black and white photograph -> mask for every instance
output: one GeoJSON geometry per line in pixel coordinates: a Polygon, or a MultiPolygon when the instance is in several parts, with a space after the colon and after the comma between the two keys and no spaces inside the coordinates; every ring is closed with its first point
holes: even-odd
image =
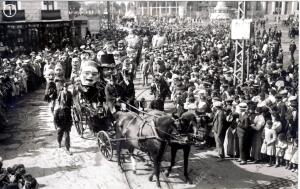
{"type": "Polygon", "coordinates": [[[135,1],[117,0],[106,1],[62,0],[47,1],[37,0],[0,0],[0,189],[291,189],[298,189],[298,180],[299,52],[299,1],[294,0],[282,1],[153,1],[139,0],[135,1]]]}

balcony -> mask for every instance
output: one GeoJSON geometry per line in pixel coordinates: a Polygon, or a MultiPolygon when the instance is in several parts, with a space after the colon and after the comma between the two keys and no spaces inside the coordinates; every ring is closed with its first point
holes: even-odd
{"type": "Polygon", "coordinates": [[[61,10],[41,10],[41,19],[44,20],[54,20],[61,19],[61,10]]]}
{"type": "Polygon", "coordinates": [[[25,20],[25,10],[17,10],[16,14],[14,16],[10,16],[12,13],[8,10],[4,10],[6,11],[2,12],[2,20],[5,21],[20,21],[25,20]]]}

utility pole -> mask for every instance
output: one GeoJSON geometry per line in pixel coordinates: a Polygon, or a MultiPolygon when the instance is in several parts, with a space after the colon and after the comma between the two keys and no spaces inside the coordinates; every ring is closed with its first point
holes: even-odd
{"type": "MultiPolygon", "coordinates": [[[[241,40],[236,40],[235,45],[235,52],[234,71],[234,85],[240,85],[244,83],[245,75],[245,46],[246,40],[244,39],[239,39],[241,40]]],[[[238,3],[238,19],[245,19],[246,17],[246,3],[245,1],[241,1],[239,2],[238,3]]],[[[248,64],[248,61],[247,62],[248,64]]],[[[248,69],[248,66],[247,67],[248,69]]]]}

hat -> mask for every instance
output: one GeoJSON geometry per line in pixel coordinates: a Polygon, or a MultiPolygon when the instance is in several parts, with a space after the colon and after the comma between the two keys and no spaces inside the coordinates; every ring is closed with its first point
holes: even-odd
{"type": "Polygon", "coordinates": [[[297,96],[290,96],[288,99],[290,102],[295,101],[297,101],[297,96]]]}
{"type": "Polygon", "coordinates": [[[224,101],[227,102],[233,102],[233,99],[230,97],[229,97],[224,101]]]}
{"type": "Polygon", "coordinates": [[[40,56],[36,56],[36,58],[34,59],[38,60],[42,60],[42,57],[40,56]]]}
{"type": "Polygon", "coordinates": [[[222,107],[222,102],[220,101],[215,101],[214,103],[213,101],[213,106],[216,107],[222,107]]]}
{"type": "Polygon", "coordinates": [[[281,95],[285,95],[289,92],[287,90],[283,90],[278,93],[281,95]]]}
{"type": "Polygon", "coordinates": [[[178,79],[179,79],[180,76],[176,74],[175,73],[172,77],[173,80],[178,79]]]}
{"type": "Polygon", "coordinates": [[[100,61],[101,63],[101,67],[115,67],[115,62],[113,54],[103,54],[101,57],[100,61]]]}
{"type": "Polygon", "coordinates": [[[276,94],[275,97],[277,99],[281,99],[283,97],[279,94],[276,94]]]}
{"type": "Polygon", "coordinates": [[[18,64],[23,62],[19,59],[17,59],[16,63],[18,64]]]}
{"type": "Polygon", "coordinates": [[[239,104],[239,108],[242,109],[247,109],[248,105],[245,103],[243,102],[239,104]]]}

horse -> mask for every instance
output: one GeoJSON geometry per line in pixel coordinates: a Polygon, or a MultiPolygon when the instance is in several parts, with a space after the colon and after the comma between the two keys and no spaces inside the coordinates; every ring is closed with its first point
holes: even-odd
{"type": "Polygon", "coordinates": [[[131,159],[134,172],[136,174],[135,165],[135,161],[132,156],[134,149],[138,149],[147,152],[150,157],[154,162],[154,169],[152,173],[149,177],[149,181],[153,181],[153,176],[155,175],[157,179],[156,182],[157,187],[161,187],[159,178],[160,172],[160,164],[168,142],[172,137],[172,133],[175,129],[175,123],[173,118],[165,113],[157,110],[153,110],[149,112],[142,118],[137,114],[133,112],[117,112],[114,114],[115,122],[116,134],[116,138],[126,138],[129,140],[123,141],[117,141],[117,152],[118,164],[121,168],[120,156],[123,142],[127,142],[128,150],[131,155],[131,159]]]}
{"type": "Polygon", "coordinates": [[[182,138],[181,140],[175,140],[168,144],[171,148],[171,163],[167,171],[166,173],[165,171],[165,176],[168,177],[172,170],[172,168],[175,164],[175,160],[177,151],[180,149],[182,149],[184,153],[184,170],[185,182],[191,184],[192,182],[188,174],[188,161],[191,147],[191,143],[189,142],[193,140],[193,135],[196,135],[197,130],[196,128],[197,122],[196,117],[193,113],[189,112],[185,112],[179,117],[174,114],[172,114],[173,118],[177,120],[175,122],[178,134],[183,137],[182,138]]]}

